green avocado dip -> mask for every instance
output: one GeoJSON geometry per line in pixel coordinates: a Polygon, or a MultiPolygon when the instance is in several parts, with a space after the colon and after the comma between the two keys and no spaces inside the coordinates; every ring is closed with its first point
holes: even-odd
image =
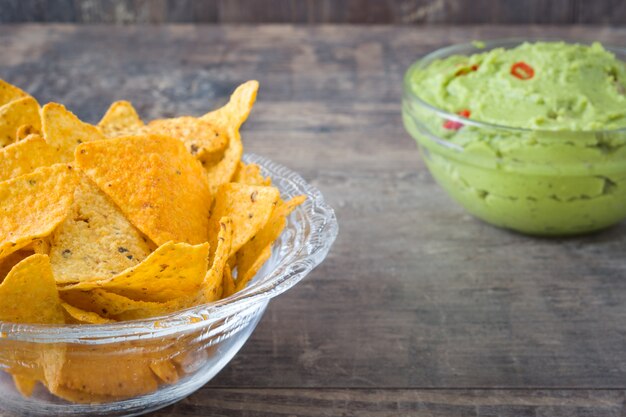
{"type": "Polygon", "coordinates": [[[485,51],[469,46],[460,46],[427,57],[413,65],[406,74],[403,107],[403,120],[408,131],[417,140],[425,161],[436,180],[472,214],[492,224],[535,235],[570,235],[599,230],[626,218],[626,68],[624,63],[596,42],[590,46],[560,42],[538,42],[519,44],[485,51]]]}

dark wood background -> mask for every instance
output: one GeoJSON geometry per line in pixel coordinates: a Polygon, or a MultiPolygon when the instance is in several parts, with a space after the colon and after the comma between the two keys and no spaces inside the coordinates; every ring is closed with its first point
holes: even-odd
{"type": "Polygon", "coordinates": [[[65,22],[88,23],[115,23],[119,24],[180,22],[197,23],[354,23],[403,24],[426,23],[477,24],[485,23],[514,24],[621,24],[626,23],[626,1],[622,0],[0,0],[0,22],[65,22]]]}

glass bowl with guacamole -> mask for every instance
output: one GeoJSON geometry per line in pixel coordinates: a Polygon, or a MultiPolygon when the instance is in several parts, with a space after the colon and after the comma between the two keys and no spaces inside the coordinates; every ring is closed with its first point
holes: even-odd
{"type": "Polygon", "coordinates": [[[406,129],[417,142],[424,160],[434,178],[458,202],[473,215],[491,224],[533,235],[558,236],[581,234],[603,229],[626,218],[626,62],[626,50],[605,47],[598,43],[583,44],[548,41],[532,41],[506,40],[453,46],[435,51],[414,63],[404,77],[403,119],[406,129]]]}

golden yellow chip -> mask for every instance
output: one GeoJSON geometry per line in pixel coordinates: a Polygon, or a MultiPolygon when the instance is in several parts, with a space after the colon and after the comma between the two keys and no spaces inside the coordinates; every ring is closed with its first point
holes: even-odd
{"type": "Polygon", "coordinates": [[[147,131],[151,133],[164,135],[173,137],[183,142],[188,151],[204,164],[209,164],[218,161],[223,155],[228,143],[228,138],[226,133],[215,127],[211,123],[197,118],[187,116],[168,119],[154,120],[147,125],[147,131]]]}
{"type": "MultiPolygon", "coordinates": [[[[65,320],[57,289],[53,279],[48,257],[44,255],[35,254],[26,258],[15,265],[0,286],[0,320],[12,322],[44,324],[64,324],[65,320]]],[[[57,376],[64,357],[64,347],[52,344],[28,344],[16,342],[15,347],[8,344],[2,352],[0,361],[9,368],[14,377],[14,381],[19,392],[26,396],[30,395],[37,380],[48,381],[51,385],[57,376]]]]}
{"type": "Polygon", "coordinates": [[[232,221],[229,217],[224,217],[219,220],[219,232],[217,242],[217,246],[214,253],[212,266],[207,272],[203,285],[203,299],[198,301],[203,303],[211,302],[221,298],[223,290],[222,284],[224,269],[227,264],[230,255],[233,236],[232,221]]]}
{"type": "Polygon", "coordinates": [[[200,163],[187,152],[182,142],[167,136],[150,135],[146,136],[125,137],[83,144],[76,149],[76,160],[78,165],[117,205],[130,221],[142,232],[158,245],[171,241],[196,244],[208,241],[208,217],[211,199],[207,180],[200,163]]]}
{"type": "Polygon", "coordinates": [[[52,165],[61,161],[57,153],[41,136],[35,135],[30,135],[29,137],[0,149],[0,182],[12,178],[32,172],[39,167],[52,165]]]}
{"type": "Polygon", "coordinates": [[[234,177],[233,182],[241,183],[250,185],[254,185],[271,186],[271,180],[269,177],[265,178],[262,176],[261,171],[259,165],[255,164],[245,164],[244,162],[240,162],[236,173],[234,177]]]}
{"type": "Polygon", "coordinates": [[[62,284],[74,283],[91,279],[106,279],[140,263],[150,254],[152,245],[123,215],[117,206],[93,183],[80,172],[80,179],[74,194],[74,201],[70,212],[66,219],[52,234],[50,256],[53,272],[57,283],[62,284]]]}
{"type": "Polygon", "coordinates": [[[166,359],[164,360],[155,360],[150,363],[150,368],[162,381],[167,383],[172,384],[178,381],[179,375],[175,365],[172,361],[166,359]]]}
{"type": "Polygon", "coordinates": [[[62,386],[57,386],[52,389],[51,392],[58,397],[67,401],[80,404],[95,404],[112,402],[125,398],[122,396],[117,396],[99,395],[93,394],[79,390],[72,389],[62,386]]]}
{"type": "Polygon", "coordinates": [[[198,294],[207,271],[208,243],[196,245],[168,242],[157,249],[141,263],[124,271],[117,275],[107,279],[85,281],[60,288],[62,292],[94,289],[98,288],[124,296],[134,300],[145,301],[163,302],[198,294]]]}
{"type": "Polygon", "coordinates": [[[206,167],[207,174],[212,193],[221,185],[230,182],[233,178],[238,167],[243,153],[243,148],[239,132],[239,129],[248,116],[255,102],[258,90],[258,81],[248,81],[237,88],[226,105],[219,109],[208,113],[200,118],[207,121],[223,131],[227,133],[229,144],[225,151],[222,160],[215,164],[206,167]]]}
{"type": "Polygon", "coordinates": [[[24,375],[16,373],[12,375],[13,381],[17,390],[21,394],[25,397],[30,397],[32,394],[37,384],[37,380],[28,375],[24,375]]]}
{"type": "Polygon", "coordinates": [[[127,297],[100,289],[94,289],[82,291],[61,291],[61,296],[64,301],[71,305],[86,311],[91,311],[103,317],[120,321],[141,319],[164,315],[192,306],[197,297],[198,293],[193,294],[191,298],[180,298],[165,302],[153,302],[133,300],[127,297]]]}
{"type": "Polygon", "coordinates": [[[74,170],[70,166],[63,164],[57,164],[50,167],[42,167],[32,173],[8,180],[0,183],[0,247],[0,259],[26,246],[35,240],[48,235],[63,221],[69,212],[73,199],[73,195],[77,180],[74,170]]]}
{"type": "Polygon", "coordinates": [[[280,198],[279,191],[274,187],[256,186],[234,183],[221,185],[215,197],[215,204],[211,216],[210,229],[211,247],[215,249],[220,227],[219,220],[223,217],[228,217],[232,220],[233,228],[233,239],[229,257],[235,253],[259,231],[264,227],[280,198]]]}
{"type": "Polygon", "coordinates": [[[222,294],[222,298],[226,298],[235,293],[235,289],[236,285],[233,278],[230,266],[227,264],[224,269],[223,279],[222,286],[223,289],[222,294]]]}
{"type": "Polygon", "coordinates": [[[115,320],[108,319],[103,317],[96,313],[88,311],[83,310],[73,306],[67,303],[62,303],[62,306],[67,314],[71,320],[65,320],[68,322],[73,322],[76,324],[102,324],[114,322],[115,320]]]}
{"type": "Polygon", "coordinates": [[[8,145],[16,141],[18,129],[24,125],[30,125],[39,130],[41,127],[41,121],[39,113],[39,105],[35,99],[31,97],[24,97],[7,103],[0,107],[0,148],[8,145]]]}
{"type": "Polygon", "coordinates": [[[24,139],[31,135],[37,135],[41,136],[41,132],[37,129],[36,129],[31,125],[22,125],[17,129],[16,134],[16,141],[19,141],[24,139]]]}
{"type": "Polygon", "coordinates": [[[281,234],[286,224],[286,219],[294,209],[305,201],[306,196],[297,196],[286,202],[282,202],[277,205],[266,225],[249,241],[237,252],[237,266],[238,270],[236,291],[243,289],[247,284],[256,274],[262,266],[271,256],[271,247],[273,243],[281,234]]]}
{"type": "Polygon", "coordinates": [[[57,103],[48,103],[42,107],[42,129],[45,139],[59,154],[63,162],[71,162],[74,158],[74,151],[77,146],[83,143],[105,139],[105,137],[98,128],[82,121],[76,116],[62,105],[57,103]]]}
{"type": "Polygon", "coordinates": [[[35,254],[16,264],[0,285],[0,320],[15,323],[60,324],[65,322],[61,303],[51,270],[48,256],[35,254]]]}
{"type": "Polygon", "coordinates": [[[140,132],[144,124],[131,103],[127,101],[115,101],[109,108],[98,124],[98,126],[104,135],[111,138],[117,137],[134,135],[140,132]]]}
{"type": "Polygon", "coordinates": [[[144,394],[154,391],[158,385],[158,380],[150,368],[150,360],[136,353],[129,353],[127,349],[118,353],[113,345],[109,350],[102,346],[91,347],[73,345],[71,350],[68,350],[66,359],[60,371],[58,387],[52,391],[57,395],[65,389],[91,395],[117,397],[125,398],[144,394]]]}
{"type": "Polygon", "coordinates": [[[14,266],[21,261],[35,253],[33,250],[25,249],[21,249],[1,259],[0,260],[0,284],[2,281],[14,266]]]}
{"type": "Polygon", "coordinates": [[[29,96],[27,93],[15,86],[4,81],[0,79],[0,106],[1,106],[15,100],[25,97],[29,96]]]}
{"type": "Polygon", "coordinates": [[[40,239],[34,240],[31,244],[26,246],[25,249],[29,249],[33,251],[34,251],[34,253],[50,255],[50,246],[49,239],[48,237],[40,239]]]}
{"type": "Polygon", "coordinates": [[[205,114],[201,118],[218,126],[227,127],[232,127],[238,130],[248,117],[256,99],[259,86],[258,81],[251,80],[237,87],[231,96],[229,102],[223,107],[205,114]]]}

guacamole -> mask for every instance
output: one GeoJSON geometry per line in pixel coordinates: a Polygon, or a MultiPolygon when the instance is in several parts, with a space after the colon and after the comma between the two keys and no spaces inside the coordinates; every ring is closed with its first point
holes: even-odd
{"type": "Polygon", "coordinates": [[[431,173],[444,188],[471,213],[493,224],[531,234],[548,235],[563,235],[583,233],[604,228],[626,217],[626,133],[617,129],[626,128],[626,65],[597,43],[590,46],[557,42],[523,43],[510,49],[499,48],[470,55],[455,55],[414,65],[406,75],[403,111],[405,127],[418,142],[431,173]],[[458,115],[453,117],[443,115],[434,108],[458,115]]]}

